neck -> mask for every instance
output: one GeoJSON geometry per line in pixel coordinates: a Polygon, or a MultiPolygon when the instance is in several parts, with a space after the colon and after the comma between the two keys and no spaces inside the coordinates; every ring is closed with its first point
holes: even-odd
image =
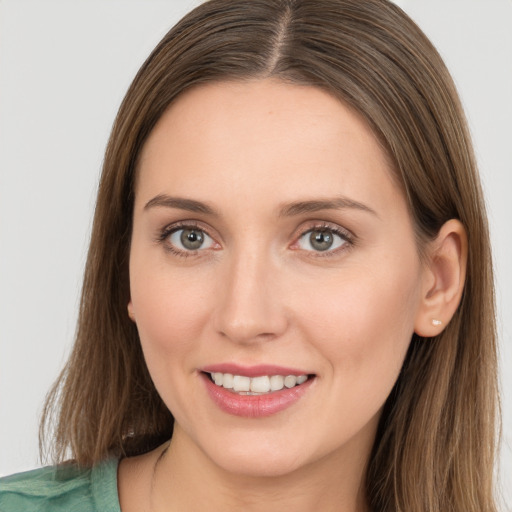
{"type": "Polygon", "coordinates": [[[320,509],[324,512],[367,512],[364,488],[364,476],[369,450],[360,451],[360,446],[351,449],[352,453],[341,450],[285,474],[269,476],[238,474],[219,467],[178,427],[170,444],[163,449],[155,459],[151,490],[152,509],[159,512],[169,512],[183,510],[191,512],[208,510],[239,511],[242,507],[245,512],[270,512],[286,510],[297,512],[307,512],[320,509]]]}

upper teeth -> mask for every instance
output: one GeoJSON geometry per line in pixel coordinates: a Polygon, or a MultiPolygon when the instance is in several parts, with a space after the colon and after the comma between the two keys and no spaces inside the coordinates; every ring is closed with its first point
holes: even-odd
{"type": "Polygon", "coordinates": [[[306,374],[298,376],[294,375],[281,376],[283,375],[261,376],[251,378],[246,376],[236,375],[225,373],[215,372],[210,374],[214,382],[217,386],[221,386],[227,389],[231,389],[237,392],[243,392],[266,393],[283,389],[284,387],[289,388],[302,384],[309,378],[306,374]]]}

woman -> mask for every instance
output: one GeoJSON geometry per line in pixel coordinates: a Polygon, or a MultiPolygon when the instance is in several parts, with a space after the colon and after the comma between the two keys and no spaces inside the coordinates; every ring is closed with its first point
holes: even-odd
{"type": "Polygon", "coordinates": [[[2,483],[1,510],[69,510],[80,505],[80,510],[224,510],[239,509],[459,511],[495,510],[492,491],[496,397],[496,358],[492,277],[486,216],[469,138],[456,91],[440,57],[419,29],[395,6],[383,1],[213,0],[198,7],[169,32],[139,71],[120,109],[106,153],[84,283],[77,339],[71,359],[49,398],[44,421],[47,425],[56,406],[59,414],[53,446],[56,462],[64,462],[69,452],[75,463],[11,477],[2,483]]]}

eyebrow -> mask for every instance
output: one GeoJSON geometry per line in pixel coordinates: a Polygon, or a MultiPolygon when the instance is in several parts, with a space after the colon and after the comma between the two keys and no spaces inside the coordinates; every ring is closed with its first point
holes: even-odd
{"type": "Polygon", "coordinates": [[[331,199],[302,201],[294,202],[283,206],[280,212],[280,216],[288,217],[302,214],[315,212],[323,210],[331,210],[354,209],[369,213],[377,217],[380,217],[375,210],[360,202],[344,197],[336,197],[331,199]]]}
{"type": "Polygon", "coordinates": [[[201,213],[214,216],[218,216],[218,214],[214,208],[203,202],[190,199],[169,196],[165,194],[160,194],[148,201],[144,207],[144,211],[154,207],[159,207],[174,208],[197,213],[201,213]]]}
{"type": "MultiPolygon", "coordinates": [[[[378,217],[377,212],[368,206],[357,201],[344,197],[336,197],[336,198],[321,200],[310,200],[293,202],[285,205],[280,209],[279,217],[288,217],[325,210],[331,210],[354,209],[369,213],[378,217]]],[[[162,207],[179,209],[214,216],[219,216],[218,212],[211,206],[206,203],[196,200],[178,197],[174,197],[164,194],[159,194],[147,202],[143,210],[147,210],[154,207],[162,207]]]]}

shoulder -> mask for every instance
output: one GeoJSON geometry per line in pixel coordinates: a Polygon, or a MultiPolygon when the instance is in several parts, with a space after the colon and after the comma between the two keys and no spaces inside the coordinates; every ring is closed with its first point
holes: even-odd
{"type": "Polygon", "coordinates": [[[13,475],[0,479],[0,512],[97,512],[120,512],[117,490],[117,472],[118,460],[110,459],[92,468],[80,468],[72,464],[47,467],[13,475]]]}

